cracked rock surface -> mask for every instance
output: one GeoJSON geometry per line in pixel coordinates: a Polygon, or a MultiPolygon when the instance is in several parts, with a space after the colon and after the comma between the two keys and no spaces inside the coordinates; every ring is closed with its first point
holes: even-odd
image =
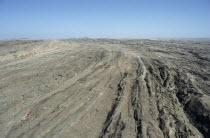
{"type": "Polygon", "coordinates": [[[124,138],[210,138],[210,40],[206,39],[195,39],[189,40],[185,39],[169,40],[133,39],[77,39],[43,40],[17,39],[15,40],[0,40],[0,137],[5,138],[39,138],[53,138],[124,138]]]}

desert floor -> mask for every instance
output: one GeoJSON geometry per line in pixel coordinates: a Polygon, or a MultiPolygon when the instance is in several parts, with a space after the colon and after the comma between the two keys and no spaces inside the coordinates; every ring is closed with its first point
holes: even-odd
{"type": "Polygon", "coordinates": [[[155,40],[147,39],[91,39],[85,38],[83,39],[38,40],[26,39],[4,40],[0,40],[0,137],[5,138],[32,138],[43,137],[50,138],[54,137],[61,138],[95,138],[99,137],[150,138],[179,138],[193,137],[197,138],[210,136],[210,40],[206,39],[171,39],[163,40],[159,39],[155,40]]]}

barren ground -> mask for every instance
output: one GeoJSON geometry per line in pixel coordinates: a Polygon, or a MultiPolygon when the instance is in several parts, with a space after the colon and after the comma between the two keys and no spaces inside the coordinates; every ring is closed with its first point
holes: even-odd
{"type": "Polygon", "coordinates": [[[54,137],[61,138],[105,138],[109,137],[140,138],[182,138],[191,137],[193,138],[210,137],[210,40],[206,39],[200,39],[189,40],[185,39],[175,40],[124,39],[75,39],[53,40],[39,40],[20,39],[16,40],[0,40],[0,137],[7,138],[31,138],[43,137],[50,138],[54,137]]]}

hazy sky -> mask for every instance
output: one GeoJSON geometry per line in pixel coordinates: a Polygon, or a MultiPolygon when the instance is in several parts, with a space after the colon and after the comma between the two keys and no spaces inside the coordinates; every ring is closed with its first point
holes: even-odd
{"type": "Polygon", "coordinates": [[[0,39],[9,38],[56,38],[79,37],[210,37],[210,0],[0,0],[0,39]]]}

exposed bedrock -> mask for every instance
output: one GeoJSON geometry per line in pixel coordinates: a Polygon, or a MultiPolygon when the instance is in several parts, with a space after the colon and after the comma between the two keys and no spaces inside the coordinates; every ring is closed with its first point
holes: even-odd
{"type": "Polygon", "coordinates": [[[50,138],[54,137],[63,138],[98,138],[180,138],[208,138],[210,135],[210,68],[209,58],[206,53],[209,49],[210,42],[199,43],[200,47],[192,41],[171,41],[145,40],[141,39],[137,40],[91,39],[68,39],[64,40],[0,40],[0,137],[11,138],[17,137],[24,138],[43,137],[50,138]]]}

